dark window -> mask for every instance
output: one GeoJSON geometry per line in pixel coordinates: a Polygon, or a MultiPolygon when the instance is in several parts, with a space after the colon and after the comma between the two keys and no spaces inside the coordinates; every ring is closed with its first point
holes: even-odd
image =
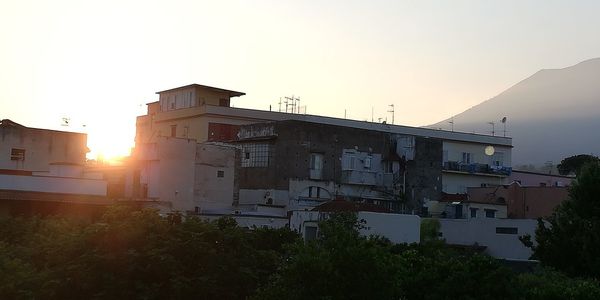
{"type": "Polygon", "coordinates": [[[219,178],[223,178],[224,176],[224,171],[220,170],[218,170],[217,173],[217,177],[219,178]]]}
{"type": "Polygon", "coordinates": [[[499,234],[518,234],[518,228],[514,227],[496,227],[496,233],[499,234]]]}
{"type": "Polygon", "coordinates": [[[470,208],[470,214],[471,218],[475,218],[477,217],[477,213],[478,209],[476,208],[470,208]]]}
{"type": "Polygon", "coordinates": [[[13,148],[11,150],[11,160],[21,161],[25,160],[25,149],[21,149],[13,148]]]}
{"type": "Polygon", "coordinates": [[[462,212],[463,206],[459,204],[455,206],[455,218],[460,219],[463,217],[462,212]]]}
{"type": "Polygon", "coordinates": [[[176,137],[177,125],[171,125],[171,137],[176,137]]]}
{"type": "Polygon", "coordinates": [[[317,227],[313,226],[306,226],[305,229],[305,239],[306,241],[315,240],[317,237],[317,227]]]}
{"type": "Polygon", "coordinates": [[[243,146],[243,150],[245,154],[245,159],[241,161],[242,167],[268,167],[270,163],[271,157],[271,148],[269,144],[247,144],[243,146]]]}
{"type": "Polygon", "coordinates": [[[230,105],[230,100],[228,99],[222,98],[220,99],[219,100],[219,106],[229,107],[230,105]]]}
{"type": "Polygon", "coordinates": [[[485,209],[485,212],[486,218],[495,218],[496,216],[496,210],[490,209],[485,209]]]}

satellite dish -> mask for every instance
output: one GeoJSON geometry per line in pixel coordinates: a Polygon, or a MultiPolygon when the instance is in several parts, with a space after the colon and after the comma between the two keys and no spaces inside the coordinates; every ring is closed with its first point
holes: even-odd
{"type": "Polygon", "coordinates": [[[507,119],[507,117],[503,117],[501,121],[502,123],[506,123],[507,119]]]}
{"type": "Polygon", "coordinates": [[[495,152],[495,150],[493,146],[489,145],[490,146],[486,146],[484,151],[487,156],[492,156],[495,152]]]}

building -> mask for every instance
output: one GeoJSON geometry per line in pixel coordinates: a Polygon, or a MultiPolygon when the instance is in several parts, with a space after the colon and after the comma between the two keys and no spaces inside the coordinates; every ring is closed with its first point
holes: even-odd
{"type": "Polygon", "coordinates": [[[229,214],[238,198],[237,179],[239,152],[234,146],[213,142],[198,143],[193,139],[166,137],[157,137],[154,142],[142,144],[136,147],[134,155],[136,165],[129,191],[127,191],[134,201],[145,202],[147,206],[154,206],[164,211],[178,211],[192,213],[216,213],[229,214]]]}
{"type": "MultiPolygon", "coordinates": [[[[293,209],[301,205],[313,206],[333,198],[335,194],[343,193],[351,198],[357,196],[356,192],[348,193],[348,189],[356,191],[362,189],[358,198],[379,203],[388,203],[400,194],[413,212],[426,213],[440,206],[440,193],[466,193],[466,187],[495,186],[504,184],[511,172],[511,158],[512,142],[510,138],[377,123],[312,115],[234,108],[230,106],[232,98],[243,96],[241,92],[194,84],[159,92],[159,101],[149,103],[147,115],[137,117],[136,148],[164,137],[190,139],[199,143],[210,142],[232,142],[245,148],[240,160],[239,197],[237,207],[243,210],[253,207],[260,210],[293,209]],[[255,142],[259,136],[245,135],[250,132],[255,135],[255,130],[240,129],[244,126],[279,121],[282,125],[274,125],[283,130],[287,121],[299,121],[303,128],[313,128],[326,130],[322,138],[307,129],[302,131],[316,141],[307,140],[306,136],[294,135],[292,126],[281,132],[282,136],[276,138],[263,136],[271,141],[255,142]],[[407,174],[400,173],[402,162],[398,150],[404,151],[407,174]],[[283,167],[281,159],[286,156],[295,160],[294,164],[283,167]],[[276,159],[278,166],[258,166],[265,163],[265,159],[276,159]],[[352,133],[339,133],[341,143],[331,142],[336,130],[352,133]],[[409,159],[412,150],[421,147],[415,154],[423,157],[409,159]],[[264,179],[274,185],[258,184],[258,178],[264,179]],[[290,173],[277,178],[270,174],[283,174],[290,173]],[[332,155],[343,160],[334,161],[332,155]],[[320,150],[313,150],[326,145],[330,145],[320,150]],[[388,140],[384,145],[380,140],[388,140]],[[277,157],[267,153],[276,153],[277,157]]],[[[133,190],[144,190],[135,181],[133,190]]]]}
{"type": "Polygon", "coordinates": [[[282,206],[289,210],[310,208],[338,197],[353,201],[378,204],[394,211],[413,211],[419,213],[424,201],[439,200],[441,185],[441,170],[440,159],[443,142],[439,139],[419,137],[348,127],[292,120],[246,125],[241,127],[236,145],[240,145],[242,153],[239,185],[240,189],[240,204],[260,204],[282,206]]]}
{"type": "Polygon", "coordinates": [[[506,206],[506,217],[517,219],[534,219],[547,217],[551,215],[556,207],[563,201],[568,199],[568,188],[557,186],[522,186],[517,182],[513,182],[512,184],[495,187],[471,188],[468,189],[469,202],[496,204],[506,206]]]}
{"type": "Polygon", "coordinates": [[[87,147],[87,135],[82,133],[68,132],[27,127],[7,119],[0,120],[0,170],[17,170],[33,172],[38,172],[49,171],[50,167],[50,163],[62,162],[63,163],[80,164],[85,163],[86,157],[86,153],[90,151],[87,147]]]}
{"type": "Polygon", "coordinates": [[[0,214],[44,213],[72,212],[78,214],[92,212],[99,206],[107,205],[111,203],[107,198],[107,183],[103,178],[102,173],[86,168],[85,155],[88,151],[86,144],[87,138],[86,134],[31,128],[16,123],[6,119],[1,121],[0,128],[1,141],[0,146],[0,214]]]}
{"type": "Polygon", "coordinates": [[[525,187],[543,186],[552,187],[552,186],[559,187],[566,187],[570,186],[575,177],[571,176],[567,176],[524,171],[517,170],[513,170],[511,174],[508,179],[508,183],[517,182],[522,186],[525,187]]]}

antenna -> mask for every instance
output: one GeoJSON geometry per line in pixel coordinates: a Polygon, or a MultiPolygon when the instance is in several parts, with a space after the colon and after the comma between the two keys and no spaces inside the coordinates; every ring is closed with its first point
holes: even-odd
{"type": "Polygon", "coordinates": [[[491,130],[492,136],[495,136],[495,123],[493,122],[488,122],[488,124],[492,125],[492,132],[491,130]]]}
{"type": "Polygon", "coordinates": [[[281,103],[282,105],[281,96],[279,99],[278,105],[279,103],[279,107],[278,112],[281,112],[281,103]]]}
{"type": "Polygon", "coordinates": [[[447,122],[450,124],[451,124],[451,131],[454,132],[454,116],[452,116],[451,119],[452,120],[447,122]]]}
{"type": "Polygon", "coordinates": [[[392,113],[392,124],[394,124],[394,115],[395,113],[394,108],[394,104],[392,104],[388,105],[392,108],[391,109],[387,111],[390,112],[392,113]]]}
{"type": "Polygon", "coordinates": [[[62,117],[62,121],[61,126],[69,126],[70,120],[70,118],[66,117],[62,117]]]}

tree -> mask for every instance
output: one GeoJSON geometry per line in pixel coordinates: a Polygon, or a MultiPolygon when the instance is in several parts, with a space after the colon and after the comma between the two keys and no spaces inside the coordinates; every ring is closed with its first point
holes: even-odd
{"type": "Polygon", "coordinates": [[[543,264],[551,266],[572,276],[583,276],[600,278],[600,257],[597,252],[600,247],[600,163],[595,162],[582,167],[579,176],[569,189],[569,198],[558,206],[552,216],[544,220],[538,220],[538,226],[535,233],[537,245],[532,244],[530,237],[525,237],[524,242],[533,249],[534,253],[533,257],[540,260],[543,264]]]}
{"type": "Polygon", "coordinates": [[[578,174],[583,166],[590,163],[599,163],[600,159],[597,157],[592,155],[580,154],[563,159],[559,165],[557,166],[558,170],[561,175],[578,174]]]}

